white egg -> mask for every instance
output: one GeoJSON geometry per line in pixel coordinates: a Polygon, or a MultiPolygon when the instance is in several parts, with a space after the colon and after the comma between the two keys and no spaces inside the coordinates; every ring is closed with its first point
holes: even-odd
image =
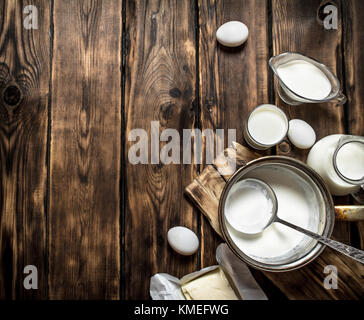
{"type": "Polygon", "coordinates": [[[182,255],[190,255],[194,254],[197,250],[199,246],[199,239],[193,231],[189,229],[184,227],[179,226],[170,229],[167,236],[169,245],[177,252],[182,255]]]}
{"type": "Polygon", "coordinates": [[[289,139],[297,148],[304,149],[308,149],[312,147],[315,143],[316,139],[316,134],[313,128],[306,122],[302,120],[296,119],[289,121],[289,128],[288,135],[289,139]]]}
{"type": "Polygon", "coordinates": [[[236,47],[241,45],[247,40],[249,33],[248,27],[243,23],[238,21],[231,21],[224,24],[219,27],[216,33],[216,37],[219,42],[223,45],[229,47],[236,47]]]}

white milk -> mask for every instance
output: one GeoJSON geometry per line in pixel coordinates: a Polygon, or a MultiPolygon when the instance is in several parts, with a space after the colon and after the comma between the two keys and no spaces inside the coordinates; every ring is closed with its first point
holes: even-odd
{"type": "MultiPolygon", "coordinates": [[[[349,184],[340,178],[335,171],[333,164],[333,156],[342,135],[337,134],[328,136],[320,140],[314,145],[309,154],[307,160],[307,164],[312,168],[323,178],[332,194],[337,196],[341,196],[356,192],[360,189],[360,186],[349,184]]],[[[364,174],[364,154],[363,145],[350,143],[342,147],[338,154],[337,161],[338,168],[343,175],[347,175],[347,178],[361,179],[364,174]]]]}
{"type": "Polygon", "coordinates": [[[268,192],[260,186],[254,183],[249,183],[242,181],[240,181],[233,186],[230,190],[227,200],[226,212],[225,216],[230,225],[239,231],[250,230],[248,229],[255,230],[263,229],[272,216],[273,212],[273,200],[269,198],[268,192]]]}
{"type": "Polygon", "coordinates": [[[265,145],[274,145],[280,142],[285,136],[287,132],[288,126],[288,121],[286,116],[280,109],[273,105],[263,105],[256,108],[251,114],[248,120],[248,129],[249,133],[254,140],[259,143],[265,145]]]}
{"type": "MultiPolygon", "coordinates": [[[[314,232],[320,232],[320,227],[319,222],[320,212],[318,196],[311,186],[298,174],[290,169],[277,165],[270,165],[257,168],[248,173],[246,177],[255,178],[259,179],[270,185],[276,194],[278,202],[278,211],[277,215],[282,219],[314,232]]],[[[268,263],[279,263],[279,259],[289,258],[294,256],[298,247],[305,241],[310,244],[315,242],[303,234],[279,223],[274,223],[259,235],[248,235],[238,232],[227,223],[226,224],[228,232],[232,240],[242,252],[257,260],[262,260],[268,263]]],[[[239,200],[227,201],[225,205],[225,215],[241,210],[241,208],[248,207],[254,208],[258,205],[256,195],[239,200]],[[240,202],[244,200],[244,205],[240,202]]]]}
{"type": "Polygon", "coordinates": [[[338,151],[337,156],[337,167],[341,173],[343,175],[348,178],[352,180],[361,180],[364,176],[364,143],[353,142],[355,143],[349,143],[345,145],[338,151]]]}
{"type": "Polygon", "coordinates": [[[277,67],[277,73],[280,78],[285,85],[287,87],[295,93],[299,95],[308,99],[317,100],[322,100],[326,98],[330,94],[331,90],[331,84],[329,80],[323,72],[319,68],[312,64],[308,62],[300,60],[294,60],[277,67]]]}

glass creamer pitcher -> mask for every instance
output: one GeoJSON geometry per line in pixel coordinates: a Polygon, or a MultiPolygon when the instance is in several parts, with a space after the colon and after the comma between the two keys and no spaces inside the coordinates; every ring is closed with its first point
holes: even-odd
{"type": "Polygon", "coordinates": [[[287,52],[273,57],[269,61],[269,65],[278,79],[278,83],[277,90],[280,97],[284,102],[290,105],[299,105],[305,103],[312,103],[335,102],[339,104],[345,104],[347,100],[346,96],[341,91],[340,81],[338,79],[329,68],[325,65],[312,58],[296,53],[287,52]],[[315,94],[311,95],[304,95],[294,84],[294,78],[288,76],[289,81],[283,77],[280,71],[287,66],[297,63],[302,65],[307,64],[313,71],[317,71],[313,76],[313,80],[318,80],[318,76],[322,76],[323,83],[325,88],[322,88],[323,95],[317,94],[318,86],[308,78],[300,77],[299,74],[294,72],[292,75],[297,77],[297,84],[300,82],[308,86],[311,86],[315,94]]]}
{"type": "Polygon", "coordinates": [[[360,203],[364,203],[364,137],[358,136],[336,134],[328,136],[322,139],[315,144],[308,155],[307,164],[320,174],[329,188],[330,192],[334,195],[341,196],[351,194],[360,203]]]}

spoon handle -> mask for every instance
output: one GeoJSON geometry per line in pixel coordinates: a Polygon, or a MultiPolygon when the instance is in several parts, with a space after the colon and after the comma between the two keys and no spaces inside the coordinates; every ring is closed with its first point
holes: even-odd
{"type": "Polygon", "coordinates": [[[307,235],[325,245],[335,250],[340,252],[345,255],[363,264],[364,264],[364,251],[355,248],[340,242],[324,237],[312,232],[295,225],[292,224],[277,217],[275,221],[285,225],[289,227],[307,235]]]}

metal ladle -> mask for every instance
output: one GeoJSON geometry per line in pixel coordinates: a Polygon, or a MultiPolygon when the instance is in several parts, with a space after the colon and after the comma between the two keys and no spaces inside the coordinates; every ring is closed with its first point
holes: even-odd
{"type": "Polygon", "coordinates": [[[364,264],[364,251],[352,247],[340,242],[322,236],[281,219],[277,216],[278,208],[278,203],[276,195],[272,188],[266,183],[261,180],[248,178],[241,181],[247,188],[258,187],[263,191],[268,200],[271,200],[273,205],[271,211],[264,218],[264,219],[255,224],[245,225],[239,222],[239,226],[235,226],[230,223],[235,230],[244,234],[255,235],[261,233],[273,223],[277,222],[289,227],[306,235],[335,250],[363,264],[364,264]]]}

